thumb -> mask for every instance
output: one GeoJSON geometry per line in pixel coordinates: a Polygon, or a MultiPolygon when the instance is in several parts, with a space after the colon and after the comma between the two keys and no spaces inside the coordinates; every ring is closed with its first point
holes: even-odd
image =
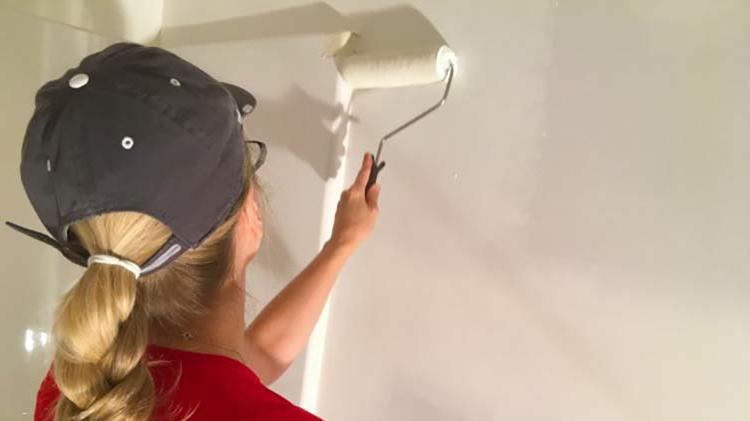
{"type": "Polygon", "coordinates": [[[378,210],[378,203],[381,190],[381,186],[379,184],[375,184],[367,190],[366,195],[366,200],[370,208],[374,210],[378,210]]]}
{"type": "Polygon", "coordinates": [[[361,168],[360,169],[352,186],[352,190],[358,191],[360,193],[364,191],[367,183],[373,162],[372,156],[368,152],[364,156],[361,168]]]}

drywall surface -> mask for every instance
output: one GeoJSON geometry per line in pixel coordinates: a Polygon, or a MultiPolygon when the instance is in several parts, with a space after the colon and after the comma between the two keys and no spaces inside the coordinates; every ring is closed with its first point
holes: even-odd
{"type": "MultiPolygon", "coordinates": [[[[50,364],[52,355],[51,330],[53,312],[59,298],[80,275],[79,270],[53,249],[21,235],[3,225],[0,229],[0,273],[2,277],[2,292],[0,296],[0,331],[3,337],[0,351],[0,420],[30,420],[33,413],[36,391],[50,364]]],[[[0,173],[1,217],[28,227],[44,230],[22,189],[19,170],[22,141],[26,126],[33,110],[34,93],[44,83],[63,74],[65,70],[78,64],[81,58],[110,44],[109,40],[21,13],[0,9],[0,26],[4,31],[0,41],[0,60],[2,67],[3,93],[0,97],[0,131],[2,138],[0,145],[0,173]]]]}
{"type": "MultiPolygon", "coordinates": [[[[750,40],[750,8],[744,3],[654,1],[568,2],[413,2],[438,27],[462,60],[452,96],[445,108],[389,145],[383,177],[382,217],[374,236],[348,268],[334,294],[321,393],[320,414],[330,419],[392,420],[744,420],[749,418],[750,275],[749,168],[750,57],[744,47],[750,40]]],[[[353,109],[360,122],[350,132],[353,156],[373,147],[372,139],[437,95],[437,88],[368,93],[355,99],[353,109]]]]}
{"type": "MultiPolygon", "coordinates": [[[[435,115],[399,136],[386,150],[381,219],[371,239],[352,261],[334,291],[318,412],[327,419],[466,420],[741,420],[750,417],[746,399],[750,390],[750,334],[745,326],[750,315],[748,247],[750,201],[747,194],[750,123],[746,116],[750,99],[749,7],[741,1],[613,1],[569,2],[547,1],[409,2],[443,34],[462,60],[448,104],[435,115]]],[[[372,1],[315,3],[220,0],[205,10],[200,2],[166,2],[165,19],[193,25],[222,20],[230,26],[215,38],[293,36],[292,16],[300,32],[313,32],[351,22],[367,33],[366,14],[378,25],[389,15],[397,30],[404,6],[392,2],[372,1]],[[241,27],[253,15],[258,25],[241,27]]],[[[362,151],[373,150],[378,136],[441,94],[437,86],[354,95],[348,173],[352,174],[362,151]]],[[[298,51],[279,49],[274,60],[300,66],[298,51]]],[[[210,35],[202,26],[173,31],[177,43],[189,33],[210,35]]],[[[283,113],[277,117],[293,123],[297,117],[283,113]]]]}

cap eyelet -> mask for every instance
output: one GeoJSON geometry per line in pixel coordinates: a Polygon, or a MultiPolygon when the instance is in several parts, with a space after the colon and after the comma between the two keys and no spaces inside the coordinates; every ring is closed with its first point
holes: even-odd
{"type": "Polygon", "coordinates": [[[68,82],[69,86],[74,89],[78,89],[84,86],[88,83],[89,79],[88,75],[84,73],[78,73],[71,77],[68,82]]]}
{"type": "Polygon", "coordinates": [[[46,166],[47,172],[51,172],[52,168],[51,167],[51,162],[48,158],[46,161],[46,166]]]}
{"type": "Polygon", "coordinates": [[[121,144],[124,149],[129,150],[133,147],[134,143],[134,142],[132,138],[128,136],[127,136],[122,139],[121,144]]]}
{"type": "Polygon", "coordinates": [[[174,78],[170,78],[170,84],[176,87],[177,87],[181,86],[181,82],[178,79],[174,78]]]}
{"type": "Polygon", "coordinates": [[[245,104],[242,108],[243,113],[248,114],[253,110],[253,106],[250,104],[245,104]]]}

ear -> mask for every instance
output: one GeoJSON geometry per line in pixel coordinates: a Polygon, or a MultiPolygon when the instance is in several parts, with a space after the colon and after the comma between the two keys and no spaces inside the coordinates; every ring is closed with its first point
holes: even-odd
{"type": "Polygon", "coordinates": [[[248,192],[245,200],[241,207],[240,212],[240,223],[243,223],[251,213],[253,206],[252,202],[254,202],[254,187],[251,186],[248,192]]]}
{"type": "Polygon", "coordinates": [[[244,225],[239,227],[241,231],[249,231],[261,238],[263,231],[263,221],[260,207],[258,206],[257,193],[255,186],[251,186],[249,191],[240,211],[240,219],[239,224],[244,225]]]}

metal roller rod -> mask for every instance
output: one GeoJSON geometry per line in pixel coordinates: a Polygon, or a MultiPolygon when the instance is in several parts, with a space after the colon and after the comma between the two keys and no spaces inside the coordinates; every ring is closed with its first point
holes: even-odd
{"type": "Polygon", "coordinates": [[[415,123],[439,108],[446,103],[451,86],[454,72],[454,68],[452,63],[447,71],[447,81],[445,89],[441,99],[435,104],[416,116],[399,126],[395,129],[388,133],[380,140],[367,185],[367,189],[376,182],[378,173],[382,169],[383,165],[380,159],[385,142],[397,134],[415,123]]]}

